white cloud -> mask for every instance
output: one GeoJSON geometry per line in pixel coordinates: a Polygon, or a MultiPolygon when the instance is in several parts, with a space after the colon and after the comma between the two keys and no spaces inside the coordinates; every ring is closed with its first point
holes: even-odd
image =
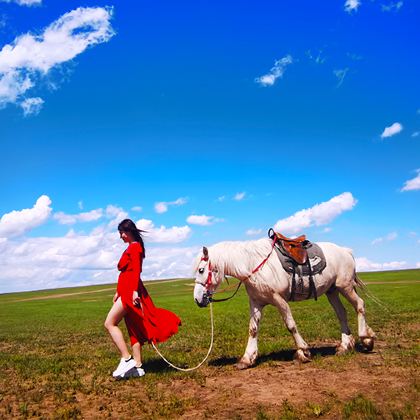
{"type": "Polygon", "coordinates": [[[41,195],[37,200],[34,206],[31,209],[15,210],[2,216],[0,220],[0,237],[10,238],[22,235],[36,227],[43,224],[49,217],[52,210],[51,206],[51,201],[49,197],[45,195],[41,195]]]}
{"type": "Polygon", "coordinates": [[[187,223],[197,225],[204,226],[208,226],[213,224],[224,220],[217,218],[213,216],[201,215],[190,215],[187,219],[187,223]]]}
{"type": "Polygon", "coordinates": [[[28,98],[24,100],[20,103],[21,108],[22,107],[24,114],[24,116],[37,115],[41,110],[44,103],[43,99],[39,97],[31,97],[33,98],[28,98]]]}
{"type": "Polygon", "coordinates": [[[259,235],[262,233],[262,229],[255,229],[251,228],[246,231],[246,235],[250,236],[254,236],[259,235]]]}
{"type": "Polygon", "coordinates": [[[255,82],[260,84],[265,87],[274,85],[274,84],[278,78],[282,78],[287,66],[293,63],[293,59],[291,55],[288,55],[274,62],[274,66],[270,70],[270,72],[262,76],[255,79],[255,82]]]}
{"type": "Polygon", "coordinates": [[[168,211],[169,206],[179,206],[183,205],[187,203],[187,198],[183,198],[181,197],[174,201],[168,202],[157,202],[154,207],[156,212],[160,214],[168,211]]]}
{"type": "Polygon", "coordinates": [[[338,81],[336,88],[337,86],[337,88],[341,86],[346,76],[349,69],[350,68],[347,68],[343,69],[333,70],[334,75],[337,77],[338,81]]]}
{"type": "Polygon", "coordinates": [[[245,198],[246,194],[245,192],[238,192],[238,194],[237,192],[233,198],[234,200],[239,201],[243,200],[245,198]]]}
{"type": "Polygon", "coordinates": [[[128,218],[128,214],[123,208],[113,205],[108,205],[105,210],[106,215],[109,219],[113,219],[109,222],[108,227],[111,228],[116,228],[119,223],[123,220],[127,218],[128,218]]]}
{"type": "Polygon", "coordinates": [[[357,11],[361,4],[361,1],[359,0],[346,0],[344,7],[344,10],[348,13],[352,13],[353,11],[357,11]]]}
{"type": "Polygon", "coordinates": [[[275,224],[274,229],[282,233],[297,233],[308,227],[324,225],[329,223],[342,213],[351,209],[356,205],[357,201],[350,192],[346,192],[334,197],[328,201],[316,205],[310,208],[301,210],[289,217],[280,220],[275,224]]]}
{"type": "Polygon", "coordinates": [[[392,232],[387,235],[383,237],[380,237],[375,239],[370,243],[373,245],[384,242],[392,241],[396,239],[398,235],[397,236],[397,232],[392,232]]]}
{"type": "Polygon", "coordinates": [[[21,104],[25,102],[24,94],[35,85],[38,80],[46,76],[51,69],[74,58],[83,52],[89,47],[108,41],[114,34],[110,22],[112,15],[112,9],[99,7],[93,8],[86,8],[80,7],[62,16],[47,27],[42,34],[36,35],[28,33],[19,36],[10,44],[5,45],[0,52],[0,108],[10,103],[18,103],[25,109],[21,104]]]}
{"type": "Polygon", "coordinates": [[[138,212],[140,212],[144,209],[140,206],[134,206],[130,209],[133,211],[138,212]]]}
{"type": "Polygon", "coordinates": [[[146,219],[139,219],[136,224],[139,229],[146,231],[145,235],[144,233],[145,240],[155,243],[177,243],[181,242],[185,240],[190,236],[191,232],[191,228],[188,226],[180,226],[182,227],[175,226],[168,228],[163,225],[159,227],[155,227],[154,223],[150,220],[146,219]]]}
{"type": "Polygon", "coordinates": [[[146,279],[156,279],[179,278],[190,277],[192,264],[201,247],[161,248],[156,247],[146,250],[147,257],[144,263],[144,270],[142,276],[146,279]]]}
{"type": "Polygon", "coordinates": [[[42,1],[43,0],[0,0],[0,2],[11,3],[13,3],[12,2],[22,6],[32,6],[41,5],[42,1]]]}
{"type": "Polygon", "coordinates": [[[53,218],[61,224],[67,225],[74,224],[78,222],[86,222],[95,221],[99,219],[103,216],[103,209],[99,208],[100,209],[95,209],[88,212],[84,212],[77,214],[65,214],[64,212],[60,212],[54,213],[53,218]]]}
{"type": "MultiPolygon", "coordinates": [[[[110,283],[115,283],[118,277],[117,262],[126,245],[120,239],[114,226],[104,224],[95,228],[89,233],[78,233],[71,229],[63,237],[49,237],[11,238],[17,233],[22,234],[35,224],[45,219],[45,216],[36,218],[34,213],[29,217],[23,211],[14,215],[14,220],[1,219],[0,232],[7,231],[9,239],[0,237],[0,293],[16,291],[110,283]]],[[[147,257],[144,261],[142,279],[159,279],[190,276],[192,262],[199,250],[199,247],[171,247],[157,248],[151,244],[155,242],[173,243],[182,241],[192,232],[188,226],[167,228],[163,226],[156,228],[151,220],[137,221],[137,226],[150,231],[144,235],[147,257]]],[[[107,206],[106,215],[111,218],[117,217],[126,211],[118,206],[107,206]]],[[[38,213],[42,206],[48,206],[50,201],[42,196],[34,207],[38,213]]],[[[40,213],[50,213],[45,211],[40,213]]]]}
{"type": "Polygon", "coordinates": [[[404,261],[396,261],[381,263],[377,263],[371,261],[365,257],[358,257],[360,258],[355,258],[357,271],[371,271],[392,270],[396,270],[406,268],[408,262],[404,261]]]}
{"type": "Polygon", "coordinates": [[[223,202],[226,198],[226,196],[219,196],[217,199],[218,202],[223,202]]]}
{"type": "Polygon", "coordinates": [[[420,268],[420,262],[417,262],[416,264],[416,268],[420,268]]]}
{"type": "Polygon", "coordinates": [[[396,122],[390,126],[385,128],[381,135],[381,138],[385,138],[390,137],[396,134],[397,134],[403,130],[403,126],[400,123],[396,122]]]}
{"type": "Polygon", "coordinates": [[[401,190],[402,192],[406,191],[419,190],[420,188],[420,169],[417,169],[416,172],[417,172],[417,176],[405,182],[405,183],[401,190]]]}
{"type": "Polygon", "coordinates": [[[381,6],[381,10],[384,12],[390,12],[394,10],[397,11],[399,11],[403,5],[403,1],[397,1],[399,2],[392,3],[392,2],[387,5],[382,4],[381,6]]]}
{"type": "Polygon", "coordinates": [[[83,210],[84,207],[83,202],[81,199],[78,203],[78,208],[81,210],[83,210]]]}
{"type": "Polygon", "coordinates": [[[411,137],[418,137],[420,134],[420,132],[418,131],[416,131],[412,133],[411,137]]]}

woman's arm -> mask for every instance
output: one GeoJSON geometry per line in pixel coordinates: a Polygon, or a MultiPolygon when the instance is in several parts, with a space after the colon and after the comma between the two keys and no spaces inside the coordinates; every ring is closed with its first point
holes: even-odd
{"type": "Polygon", "coordinates": [[[142,261],[141,254],[142,250],[140,244],[136,243],[131,245],[130,253],[131,263],[131,271],[129,283],[130,290],[134,291],[133,292],[133,303],[136,304],[136,300],[138,297],[138,291],[139,287],[140,275],[142,267],[142,261]]]}

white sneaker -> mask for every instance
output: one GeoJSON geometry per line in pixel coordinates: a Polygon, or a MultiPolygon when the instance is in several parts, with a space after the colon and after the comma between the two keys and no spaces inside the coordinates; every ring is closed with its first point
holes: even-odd
{"type": "Polygon", "coordinates": [[[136,376],[141,377],[145,375],[145,371],[144,370],[142,367],[136,367],[137,374],[133,375],[136,376]]]}
{"type": "Polygon", "coordinates": [[[117,379],[121,379],[136,378],[141,377],[145,375],[145,371],[140,367],[134,367],[128,371],[117,378],[117,379]]]}
{"type": "Polygon", "coordinates": [[[115,377],[123,377],[125,373],[132,369],[136,364],[136,362],[132,356],[130,359],[126,360],[123,358],[121,358],[120,362],[117,368],[113,373],[112,376],[115,377]]]}

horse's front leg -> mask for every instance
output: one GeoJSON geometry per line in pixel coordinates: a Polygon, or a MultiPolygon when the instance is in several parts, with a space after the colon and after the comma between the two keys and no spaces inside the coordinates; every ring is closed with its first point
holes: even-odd
{"type": "Polygon", "coordinates": [[[244,354],[241,359],[237,362],[235,366],[239,369],[245,369],[250,367],[255,364],[258,354],[258,335],[259,325],[262,315],[263,305],[257,304],[254,300],[250,298],[249,300],[250,310],[249,333],[248,343],[244,354]]]}
{"type": "Polygon", "coordinates": [[[311,356],[308,345],[299,333],[289,305],[285,299],[278,294],[274,295],[274,304],[278,309],[283,319],[285,324],[289,331],[293,336],[297,349],[295,355],[295,359],[305,363],[311,361],[311,356]]]}

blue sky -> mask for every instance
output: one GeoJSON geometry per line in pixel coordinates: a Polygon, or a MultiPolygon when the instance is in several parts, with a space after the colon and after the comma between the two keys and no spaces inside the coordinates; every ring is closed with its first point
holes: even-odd
{"type": "Polygon", "coordinates": [[[262,237],[274,224],[289,236],[305,233],[312,241],[330,241],[353,248],[360,271],[420,267],[420,224],[417,210],[420,203],[420,125],[418,31],[419,3],[414,1],[360,0],[335,1],[193,2],[56,2],[45,0],[4,1],[0,1],[0,142],[1,146],[0,199],[0,292],[116,281],[115,264],[123,248],[114,229],[118,221],[128,216],[149,230],[144,278],[189,277],[191,260],[201,246],[224,240],[250,240],[262,237]]]}

